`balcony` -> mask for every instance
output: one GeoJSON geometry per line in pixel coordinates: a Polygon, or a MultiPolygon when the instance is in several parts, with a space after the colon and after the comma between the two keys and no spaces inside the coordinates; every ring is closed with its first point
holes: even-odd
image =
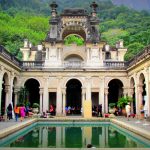
{"type": "Polygon", "coordinates": [[[84,62],[80,61],[65,61],[63,64],[64,68],[67,69],[80,69],[84,67],[84,62]]]}
{"type": "Polygon", "coordinates": [[[112,61],[108,60],[110,61],[104,61],[104,66],[103,64],[104,68],[118,69],[126,69],[127,65],[125,61],[112,61]]]}
{"type": "Polygon", "coordinates": [[[42,69],[44,66],[44,61],[22,61],[22,66],[21,64],[22,69],[42,69]]]}
{"type": "Polygon", "coordinates": [[[14,55],[7,51],[4,47],[0,45],[0,55],[4,58],[11,62],[17,66],[20,67],[21,63],[21,61],[17,59],[14,55]]]}

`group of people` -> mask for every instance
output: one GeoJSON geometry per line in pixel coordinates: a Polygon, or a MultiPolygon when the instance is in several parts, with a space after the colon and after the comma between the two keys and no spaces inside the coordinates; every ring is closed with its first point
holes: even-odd
{"type": "Polygon", "coordinates": [[[100,117],[98,116],[102,117],[102,104],[100,104],[97,106],[94,105],[92,108],[92,115],[95,116],[100,117]]]}
{"type": "MultiPolygon", "coordinates": [[[[25,107],[24,104],[19,104],[21,105],[16,105],[14,108],[15,119],[17,122],[19,117],[20,117],[20,121],[23,121],[25,116],[29,116],[33,114],[31,111],[31,108],[28,106],[25,107]]],[[[10,103],[7,108],[6,110],[7,114],[7,117],[9,120],[13,118],[12,116],[13,108],[11,104],[12,103],[10,103]]]]}
{"type": "Polygon", "coordinates": [[[65,109],[66,114],[80,114],[81,112],[81,107],[77,106],[71,106],[73,107],[69,106],[66,106],[65,109]]]}

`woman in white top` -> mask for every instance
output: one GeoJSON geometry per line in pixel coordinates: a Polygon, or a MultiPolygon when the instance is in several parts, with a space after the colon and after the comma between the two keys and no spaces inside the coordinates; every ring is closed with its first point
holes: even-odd
{"type": "Polygon", "coordinates": [[[130,103],[128,103],[125,108],[127,116],[127,119],[129,122],[129,118],[131,109],[130,103]]]}

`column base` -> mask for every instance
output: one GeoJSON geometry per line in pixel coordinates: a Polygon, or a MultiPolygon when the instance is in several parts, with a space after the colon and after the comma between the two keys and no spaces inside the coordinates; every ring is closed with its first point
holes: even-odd
{"type": "Polygon", "coordinates": [[[56,112],[56,117],[65,117],[66,115],[67,114],[57,113],[56,112]]]}

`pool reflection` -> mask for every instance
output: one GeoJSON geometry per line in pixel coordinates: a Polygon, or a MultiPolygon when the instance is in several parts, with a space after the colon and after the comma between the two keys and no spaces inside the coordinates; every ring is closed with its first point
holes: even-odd
{"type": "Polygon", "coordinates": [[[103,125],[101,126],[93,126],[95,127],[89,126],[54,126],[42,126],[34,127],[33,130],[22,136],[18,138],[13,142],[7,145],[6,147],[42,147],[47,148],[45,147],[54,148],[85,148],[90,142],[94,147],[99,148],[105,148],[109,147],[113,148],[122,147],[126,148],[133,147],[143,147],[147,146],[138,140],[131,137],[127,134],[121,132],[112,126],[110,125],[103,125]]]}

